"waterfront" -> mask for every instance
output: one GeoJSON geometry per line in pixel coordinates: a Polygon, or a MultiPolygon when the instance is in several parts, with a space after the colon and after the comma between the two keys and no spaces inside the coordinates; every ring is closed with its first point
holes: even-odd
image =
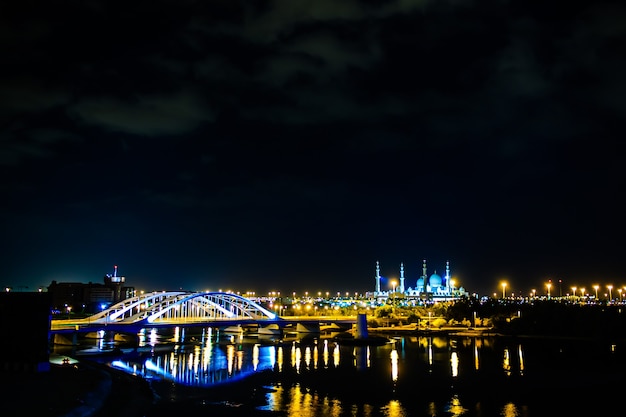
{"type": "Polygon", "coordinates": [[[329,335],[308,336],[294,335],[279,340],[239,334],[227,334],[211,328],[189,331],[177,330],[162,334],[146,335],[137,351],[128,351],[122,342],[104,337],[84,340],[72,351],[77,357],[96,361],[148,381],[155,396],[155,404],[137,415],[164,416],[179,412],[208,412],[217,408],[223,413],[247,415],[273,412],[290,417],[333,416],[403,417],[408,416],[511,416],[580,415],[581,411],[614,413],[621,409],[619,400],[624,383],[625,361],[622,345],[606,340],[513,338],[493,336],[481,337],[411,334],[391,337],[389,343],[378,346],[346,346],[329,335]],[[120,345],[124,355],[80,356],[81,352],[105,351],[120,345]]]}

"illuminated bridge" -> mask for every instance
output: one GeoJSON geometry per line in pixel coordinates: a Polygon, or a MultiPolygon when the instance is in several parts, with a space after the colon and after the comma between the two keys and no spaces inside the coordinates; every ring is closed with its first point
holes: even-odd
{"type": "MultiPolygon", "coordinates": [[[[277,329],[296,323],[301,327],[315,328],[314,323],[319,327],[320,321],[330,321],[309,317],[284,319],[255,302],[237,294],[220,292],[202,292],[172,291],[170,292],[155,292],[129,298],[87,318],[76,320],[52,320],[51,329],[52,333],[83,332],[104,329],[123,331],[130,331],[147,327],[202,326],[214,326],[221,327],[254,324],[266,329],[273,325],[277,329]]],[[[355,323],[354,319],[330,320],[334,322],[355,323]]]]}
{"type": "Polygon", "coordinates": [[[180,323],[181,319],[191,321],[246,319],[275,319],[277,315],[254,302],[236,294],[217,292],[162,292],[138,296],[123,301],[89,318],[91,323],[104,322],[139,323],[180,323]]]}

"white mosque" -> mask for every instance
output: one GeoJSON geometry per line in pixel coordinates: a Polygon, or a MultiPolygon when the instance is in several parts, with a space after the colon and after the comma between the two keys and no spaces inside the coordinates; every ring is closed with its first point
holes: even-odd
{"type": "Polygon", "coordinates": [[[384,302],[390,297],[401,295],[406,301],[411,302],[421,301],[424,302],[447,301],[455,300],[468,295],[463,287],[456,287],[456,283],[450,274],[450,264],[448,260],[446,263],[445,277],[441,277],[436,271],[428,277],[427,271],[426,260],[424,260],[422,266],[422,275],[417,279],[415,287],[405,287],[404,264],[400,263],[400,275],[398,284],[393,280],[385,284],[392,289],[384,290],[381,289],[381,281],[388,279],[380,275],[380,265],[378,261],[376,263],[376,291],[368,294],[380,302],[384,302]]]}

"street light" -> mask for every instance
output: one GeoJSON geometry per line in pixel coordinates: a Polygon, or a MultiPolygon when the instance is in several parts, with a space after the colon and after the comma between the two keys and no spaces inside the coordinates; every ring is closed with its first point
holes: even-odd
{"type": "Polygon", "coordinates": [[[598,293],[599,285],[594,285],[593,287],[595,290],[595,298],[597,302],[598,297],[598,293]]]}
{"type": "Polygon", "coordinates": [[[548,299],[550,299],[551,293],[550,294],[551,286],[551,282],[549,282],[546,284],[547,288],[547,293],[548,299]]]}
{"type": "Polygon", "coordinates": [[[573,294],[574,298],[576,297],[576,293],[577,287],[573,286],[574,287],[571,287],[573,294]]]}
{"type": "Polygon", "coordinates": [[[503,299],[506,298],[506,292],[505,294],[507,283],[505,282],[503,282],[501,283],[502,287],[502,297],[503,299]]]}
{"type": "Polygon", "coordinates": [[[613,286],[611,285],[607,285],[607,289],[609,290],[609,302],[613,301],[612,300],[612,290],[613,286]]]}

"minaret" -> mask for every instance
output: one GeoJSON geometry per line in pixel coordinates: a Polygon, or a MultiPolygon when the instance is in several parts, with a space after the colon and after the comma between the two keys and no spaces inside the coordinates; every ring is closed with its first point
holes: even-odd
{"type": "Polygon", "coordinates": [[[380,270],[379,261],[377,261],[376,264],[376,278],[375,276],[376,284],[376,293],[380,293],[380,270]]]}
{"type": "Polygon", "coordinates": [[[451,289],[450,269],[449,261],[446,261],[446,273],[445,277],[446,283],[446,288],[451,289]]]}
{"type": "Polygon", "coordinates": [[[401,263],[400,268],[400,292],[403,293],[405,292],[404,279],[405,281],[404,274],[404,267],[403,263],[401,263]]]}
{"type": "Polygon", "coordinates": [[[427,273],[426,261],[424,258],[423,263],[423,271],[422,275],[423,279],[423,293],[427,293],[428,278],[427,273]]]}

